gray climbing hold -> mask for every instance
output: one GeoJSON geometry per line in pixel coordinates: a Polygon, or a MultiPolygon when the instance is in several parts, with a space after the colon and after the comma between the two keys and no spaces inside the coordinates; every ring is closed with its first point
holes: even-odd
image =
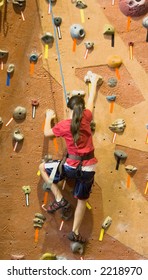
{"type": "Polygon", "coordinates": [[[148,16],[144,18],[143,17],[142,25],[146,28],[148,28],[148,16]]]}
{"type": "Polygon", "coordinates": [[[116,95],[109,95],[111,96],[106,96],[106,99],[109,101],[115,101],[116,97],[116,95]]]}
{"type": "Polygon", "coordinates": [[[56,256],[56,259],[59,260],[68,260],[66,257],[62,256],[56,256]]]}
{"type": "Polygon", "coordinates": [[[35,217],[41,219],[45,221],[46,219],[46,218],[43,214],[39,213],[35,213],[35,217]]]}
{"type": "Polygon", "coordinates": [[[42,41],[46,44],[52,44],[54,42],[54,38],[52,34],[50,32],[46,32],[41,38],[42,41]]]}
{"type": "Polygon", "coordinates": [[[26,118],[26,108],[19,106],[17,106],[14,111],[13,114],[13,118],[17,120],[22,120],[26,118]]]}
{"type": "Polygon", "coordinates": [[[116,150],[115,149],[114,154],[117,159],[116,168],[117,171],[119,167],[119,165],[121,160],[125,160],[127,157],[127,155],[124,151],[120,150],[116,150]]]}
{"type": "Polygon", "coordinates": [[[9,64],[7,69],[7,73],[13,74],[12,73],[14,72],[15,66],[14,64],[9,64]]]}
{"type": "Polygon", "coordinates": [[[85,30],[84,30],[83,26],[82,26],[79,24],[74,24],[70,27],[70,31],[71,37],[76,39],[80,39],[84,38],[85,34],[85,30]]]}
{"type": "Polygon", "coordinates": [[[115,87],[117,84],[117,79],[112,77],[110,78],[109,78],[107,83],[109,87],[115,87]]]}
{"type": "Polygon", "coordinates": [[[51,189],[50,185],[46,183],[44,183],[42,187],[44,191],[50,191],[51,189]]]}
{"type": "Polygon", "coordinates": [[[2,117],[0,117],[0,125],[4,124],[3,123],[2,117]]]}
{"type": "Polygon", "coordinates": [[[92,120],[90,124],[91,130],[93,133],[95,131],[96,127],[96,123],[92,120]]]}
{"type": "Polygon", "coordinates": [[[125,168],[125,171],[126,169],[127,173],[132,174],[136,172],[137,170],[137,168],[135,166],[131,165],[127,165],[125,168]]]}
{"type": "Polygon", "coordinates": [[[82,1],[76,0],[76,7],[81,8],[79,9],[83,9],[87,8],[87,5],[82,1]]]}
{"type": "Polygon", "coordinates": [[[84,245],[78,242],[72,242],[71,245],[71,249],[73,253],[76,253],[83,254],[84,250],[84,245]]]}
{"type": "Polygon", "coordinates": [[[43,225],[44,223],[44,221],[43,220],[38,218],[34,218],[33,221],[36,225],[37,224],[43,225]]]}
{"type": "Polygon", "coordinates": [[[5,58],[7,57],[9,52],[6,50],[1,50],[0,48],[0,59],[5,58]]]}
{"type": "Polygon", "coordinates": [[[19,129],[15,129],[13,133],[13,138],[18,142],[22,141],[24,139],[24,135],[21,133],[19,129]]]}
{"type": "Polygon", "coordinates": [[[32,62],[36,63],[38,59],[38,54],[34,53],[33,52],[30,56],[30,62],[32,62]]]}
{"type": "Polygon", "coordinates": [[[89,41],[85,41],[87,42],[84,42],[86,49],[92,49],[94,46],[94,42],[89,41]]]}
{"type": "Polygon", "coordinates": [[[21,6],[22,7],[26,2],[26,0],[12,0],[12,3],[15,5],[21,6]]]}
{"type": "Polygon", "coordinates": [[[114,132],[119,133],[123,132],[126,126],[126,124],[124,120],[122,119],[118,119],[113,122],[112,123],[109,127],[110,130],[114,132]]]}
{"type": "Polygon", "coordinates": [[[42,224],[36,223],[34,222],[33,226],[35,227],[33,228],[42,228],[42,224]]]}

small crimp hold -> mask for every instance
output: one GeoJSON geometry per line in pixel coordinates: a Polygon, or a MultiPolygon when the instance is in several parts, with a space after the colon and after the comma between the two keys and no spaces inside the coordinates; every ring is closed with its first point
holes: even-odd
{"type": "Polygon", "coordinates": [[[25,3],[27,1],[25,0],[12,0],[12,2],[14,5],[18,5],[22,7],[25,3]]]}
{"type": "Polygon", "coordinates": [[[82,1],[77,0],[76,3],[76,7],[80,8],[81,9],[87,8],[87,5],[82,1]]]}

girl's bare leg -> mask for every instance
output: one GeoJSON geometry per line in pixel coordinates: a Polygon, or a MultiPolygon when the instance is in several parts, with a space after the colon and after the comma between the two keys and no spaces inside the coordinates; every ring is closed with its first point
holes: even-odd
{"type": "Polygon", "coordinates": [[[86,208],[86,200],[79,200],[78,198],[77,203],[77,204],[74,215],[74,219],[72,231],[77,235],[79,234],[79,229],[81,225],[85,212],[86,208]]]}
{"type": "MultiPolygon", "coordinates": [[[[52,185],[50,185],[50,188],[55,197],[55,198],[58,203],[62,198],[63,196],[60,191],[58,187],[55,183],[52,183],[52,185]]],[[[41,175],[46,184],[49,184],[49,177],[45,170],[44,165],[44,163],[41,163],[39,167],[39,169],[41,173],[41,175]]]]}

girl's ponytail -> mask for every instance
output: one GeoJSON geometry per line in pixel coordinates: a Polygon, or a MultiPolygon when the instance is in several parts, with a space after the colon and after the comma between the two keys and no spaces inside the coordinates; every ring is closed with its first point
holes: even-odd
{"type": "Polygon", "coordinates": [[[74,96],[70,98],[68,102],[67,107],[73,110],[73,114],[71,124],[71,131],[75,144],[76,144],[79,138],[79,135],[80,125],[82,117],[83,111],[85,107],[85,105],[84,98],[80,96],[74,96]]]}

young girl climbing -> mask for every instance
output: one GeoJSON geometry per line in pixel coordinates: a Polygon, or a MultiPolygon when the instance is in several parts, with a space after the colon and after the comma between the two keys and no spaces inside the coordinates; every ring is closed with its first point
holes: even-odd
{"type": "Polygon", "coordinates": [[[65,140],[67,148],[67,158],[65,163],[63,166],[63,170],[62,175],[59,175],[58,170],[52,183],[50,177],[51,172],[51,168],[49,168],[48,163],[41,163],[39,167],[41,175],[46,183],[50,185],[50,188],[54,195],[55,199],[52,204],[49,205],[47,209],[48,213],[52,213],[57,210],[61,208],[66,206],[68,202],[63,196],[57,185],[57,183],[65,177],[75,179],[75,184],[73,192],[74,197],[77,199],[77,203],[74,215],[74,218],[72,230],[68,235],[69,240],[82,243],[86,242],[85,238],[82,237],[79,231],[85,213],[86,207],[86,202],[89,198],[93,183],[94,182],[95,168],[97,161],[94,155],[94,147],[92,137],[92,133],[91,129],[90,124],[92,120],[92,115],[96,93],[97,84],[100,76],[91,72],[89,79],[91,83],[91,86],[89,96],[86,105],[83,97],[79,96],[73,96],[68,100],[67,106],[70,110],[71,115],[69,119],[63,120],[58,123],[51,129],[51,123],[55,116],[54,111],[50,109],[46,111],[46,116],[44,130],[44,134],[46,137],[50,137],[54,136],[59,137],[63,137],[65,140]]]}

